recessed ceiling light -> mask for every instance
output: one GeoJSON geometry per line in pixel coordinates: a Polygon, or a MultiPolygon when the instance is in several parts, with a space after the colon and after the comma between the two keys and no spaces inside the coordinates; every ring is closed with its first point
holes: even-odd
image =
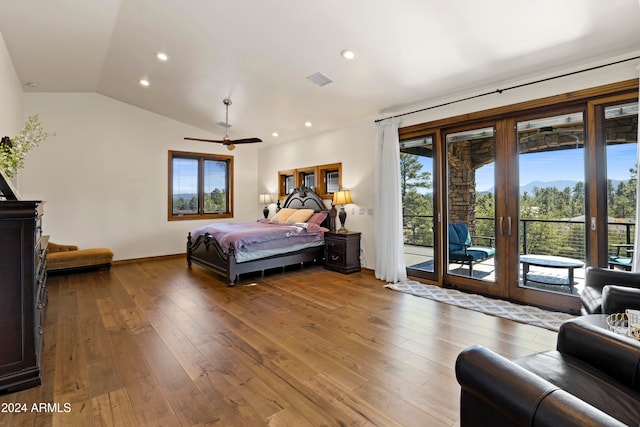
{"type": "Polygon", "coordinates": [[[39,86],[39,84],[40,83],[31,81],[29,82],[28,82],[24,85],[31,88],[35,88],[39,86]]]}
{"type": "Polygon", "coordinates": [[[139,82],[141,86],[147,87],[151,84],[150,83],[149,81],[145,79],[141,79],[139,82]]]}
{"type": "Polygon", "coordinates": [[[349,49],[345,49],[340,52],[340,54],[344,59],[351,60],[355,59],[357,57],[357,53],[354,51],[349,49]]]}
{"type": "Polygon", "coordinates": [[[273,132],[272,135],[274,137],[278,137],[279,136],[278,132],[273,132]]]}
{"type": "Polygon", "coordinates": [[[156,56],[157,56],[157,60],[158,59],[161,61],[167,61],[169,57],[168,56],[166,53],[162,52],[158,52],[156,56]]]}
{"type": "Polygon", "coordinates": [[[309,121],[306,121],[304,125],[307,127],[311,127],[312,125],[313,124],[309,121]]]}

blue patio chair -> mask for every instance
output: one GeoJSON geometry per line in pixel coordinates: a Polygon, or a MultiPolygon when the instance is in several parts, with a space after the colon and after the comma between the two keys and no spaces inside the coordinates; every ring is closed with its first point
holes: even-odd
{"type": "Polygon", "coordinates": [[[614,269],[616,266],[623,270],[631,271],[632,267],[633,257],[632,259],[633,251],[633,244],[615,244],[611,246],[616,247],[616,251],[615,255],[610,255],[608,258],[608,265],[610,269],[614,269]],[[626,253],[625,255],[621,255],[621,249],[624,249],[626,253]]]}
{"type": "Polygon", "coordinates": [[[474,246],[466,222],[448,224],[449,254],[449,262],[461,263],[463,267],[466,263],[469,267],[469,275],[473,277],[473,264],[486,259],[492,258],[495,254],[494,242],[496,238],[487,236],[474,236],[475,239],[487,239],[489,246],[474,246]]]}

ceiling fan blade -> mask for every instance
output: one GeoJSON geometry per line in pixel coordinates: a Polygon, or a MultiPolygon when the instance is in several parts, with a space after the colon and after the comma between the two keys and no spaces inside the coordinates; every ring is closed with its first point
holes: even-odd
{"type": "MultiPolygon", "coordinates": [[[[257,143],[263,141],[258,138],[248,138],[235,140],[231,140],[228,136],[228,132],[225,132],[225,136],[223,140],[214,140],[195,138],[186,137],[183,139],[187,140],[200,141],[207,142],[220,143],[226,146],[229,150],[233,150],[236,144],[257,143]]],[[[223,100],[224,106],[225,104],[226,115],[224,127],[227,129],[230,127],[228,123],[228,114],[229,106],[233,102],[228,98],[223,100]]]]}
{"type": "Polygon", "coordinates": [[[223,143],[223,144],[227,141],[220,140],[216,140],[204,139],[196,138],[186,137],[183,139],[188,140],[199,141],[206,142],[219,143],[223,143]]]}
{"type": "Polygon", "coordinates": [[[262,140],[258,138],[244,138],[246,139],[231,140],[230,143],[233,144],[255,143],[262,142],[262,140]]]}

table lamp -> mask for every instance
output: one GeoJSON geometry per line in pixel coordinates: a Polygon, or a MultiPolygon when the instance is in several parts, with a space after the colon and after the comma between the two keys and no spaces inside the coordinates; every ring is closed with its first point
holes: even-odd
{"type": "Polygon", "coordinates": [[[263,214],[265,219],[268,218],[269,212],[269,210],[268,205],[273,202],[272,201],[271,194],[269,193],[261,193],[259,196],[259,203],[265,205],[263,210],[263,214]]]}
{"type": "Polygon", "coordinates": [[[333,205],[341,205],[340,212],[339,210],[338,216],[341,224],[341,228],[336,232],[341,233],[347,233],[348,231],[344,226],[346,219],[347,215],[343,205],[353,203],[349,190],[341,190],[334,192],[333,197],[333,205]]]}

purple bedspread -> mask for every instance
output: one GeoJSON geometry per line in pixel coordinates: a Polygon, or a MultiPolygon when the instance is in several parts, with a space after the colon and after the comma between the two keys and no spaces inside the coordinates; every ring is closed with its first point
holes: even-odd
{"type": "Polygon", "coordinates": [[[312,223],[279,224],[260,222],[238,222],[236,223],[226,223],[212,224],[196,229],[192,234],[193,243],[201,235],[209,233],[218,241],[224,252],[228,253],[229,246],[233,242],[235,250],[249,252],[258,250],[282,248],[297,243],[306,243],[323,240],[324,236],[324,228],[312,223]]]}

